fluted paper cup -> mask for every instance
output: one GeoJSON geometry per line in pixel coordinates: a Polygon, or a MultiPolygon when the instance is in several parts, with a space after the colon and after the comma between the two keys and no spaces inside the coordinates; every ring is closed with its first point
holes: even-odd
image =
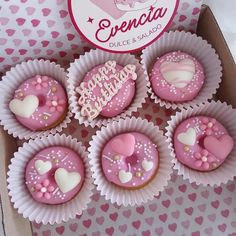
{"type": "Polygon", "coordinates": [[[222,73],[222,68],[220,59],[216,52],[208,42],[195,34],[188,33],[184,32],[174,31],[176,32],[170,31],[172,32],[164,33],[160,39],[142,51],[141,62],[143,66],[144,70],[146,70],[148,74],[150,74],[154,65],[158,58],[162,56],[167,53],[175,51],[179,51],[187,53],[195,58],[200,62],[204,69],[205,79],[204,84],[199,93],[193,100],[186,102],[170,102],[162,99],[157,96],[153,90],[150,81],[149,81],[148,85],[149,89],[148,91],[152,99],[162,107],[170,108],[175,109],[181,109],[185,108],[206,102],[213,97],[219,87],[221,81],[222,73]]]}
{"type": "Polygon", "coordinates": [[[54,134],[62,131],[62,129],[67,127],[67,124],[71,122],[72,113],[68,110],[67,114],[63,121],[60,124],[53,128],[45,131],[32,131],[22,125],[16,120],[15,115],[11,112],[9,108],[9,104],[12,99],[14,95],[15,90],[26,80],[37,75],[46,75],[51,77],[57,80],[66,90],[67,86],[67,76],[65,70],[58,65],[53,62],[43,60],[39,60],[35,59],[17,65],[11,68],[2,79],[0,83],[0,118],[1,124],[6,131],[15,138],[24,139],[33,139],[39,137],[43,135],[54,134]]]}
{"type": "Polygon", "coordinates": [[[169,149],[171,150],[172,154],[175,158],[173,159],[174,169],[177,170],[179,176],[180,174],[185,179],[189,179],[190,183],[195,182],[199,185],[201,184],[205,186],[209,185],[213,187],[213,186],[217,185],[226,184],[229,180],[233,180],[235,175],[236,163],[236,110],[232,109],[232,106],[226,104],[219,101],[214,101],[196,106],[187,110],[183,109],[181,112],[177,112],[176,115],[172,116],[170,121],[168,121],[168,125],[166,129],[167,130],[166,134],[169,145],[169,149]],[[184,165],[176,159],[173,143],[174,131],[179,124],[186,119],[195,116],[200,116],[198,115],[208,116],[214,118],[220,122],[227,130],[229,134],[234,140],[234,146],[232,151],[223,163],[217,169],[207,172],[201,172],[190,168],[184,165]]]}
{"type": "Polygon", "coordinates": [[[43,136],[34,140],[30,140],[28,143],[24,143],[23,147],[20,147],[18,151],[14,155],[9,166],[8,176],[7,180],[8,184],[9,195],[13,204],[14,208],[16,208],[19,214],[23,215],[23,217],[38,223],[51,224],[65,222],[76,217],[76,215],[80,215],[86,209],[88,204],[91,200],[93,185],[93,181],[91,175],[90,166],[87,158],[88,154],[84,146],[75,139],[70,136],[56,134],[56,135],[43,136]],[[56,146],[64,146],[73,150],[78,153],[83,161],[85,170],[85,179],[82,187],[78,194],[71,200],[63,204],[55,205],[49,205],[36,202],[31,196],[25,184],[25,169],[27,164],[34,155],[44,148],[55,145],[56,146]]]}
{"type": "Polygon", "coordinates": [[[104,51],[98,50],[92,50],[86,53],[78,59],[71,63],[68,70],[69,84],[69,97],[71,109],[79,123],[86,126],[96,127],[100,127],[103,125],[107,125],[109,122],[130,116],[132,112],[136,112],[138,108],[141,108],[147,96],[147,75],[138,60],[133,55],[129,54],[121,54],[109,53],[104,51]],[[117,116],[113,118],[107,118],[100,116],[96,117],[94,120],[90,121],[85,117],[81,115],[81,107],[78,103],[78,95],[74,89],[79,86],[87,72],[91,70],[96,66],[103,64],[110,60],[115,60],[119,65],[124,66],[130,64],[136,65],[137,80],[136,78],[135,85],[136,91],[132,103],[125,110],[124,112],[117,116]]]}
{"type": "Polygon", "coordinates": [[[108,124],[107,127],[104,127],[95,134],[90,142],[89,153],[89,157],[95,185],[97,185],[97,189],[106,200],[109,200],[113,203],[126,206],[131,205],[131,206],[144,204],[148,201],[153,199],[157,195],[167,186],[171,176],[172,170],[172,165],[171,161],[172,159],[165,136],[163,136],[163,132],[159,130],[159,128],[152,123],[145,120],[139,119],[133,117],[119,120],[108,124]],[[140,189],[132,190],[125,189],[117,186],[108,181],[104,175],[101,164],[101,152],[105,144],[113,137],[119,134],[126,132],[139,132],[147,136],[151,139],[153,143],[157,145],[157,149],[159,154],[159,166],[156,174],[154,178],[146,185],[140,189]]]}

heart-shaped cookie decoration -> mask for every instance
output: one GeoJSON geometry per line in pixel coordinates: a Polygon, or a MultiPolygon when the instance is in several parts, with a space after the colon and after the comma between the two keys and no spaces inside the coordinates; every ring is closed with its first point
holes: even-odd
{"type": "Polygon", "coordinates": [[[189,128],[187,131],[179,134],[178,135],[177,137],[178,141],[185,145],[188,145],[193,146],[195,144],[196,140],[196,132],[194,128],[189,128]]]}
{"type": "Polygon", "coordinates": [[[128,183],[132,178],[133,177],[131,172],[127,172],[123,170],[121,170],[120,172],[119,170],[119,175],[118,176],[121,183],[128,183]]]}
{"type": "Polygon", "coordinates": [[[131,156],[134,152],[135,146],[135,137],[131,134],[123,134],[119,135],[111,141],[111,146],[114,152],[116,152],[118,154],[123,155],[127,157],[127,156],[131,156]]]}
{"type": "Polygon", "coordinates": [[[23,100],[15,99],[11,100],[10,104],[9,102],[9,107],[12,112],[16,115],[25,118],[30,118],[31,116],[35,111],[38,108],[39,104],[39,100],[37,96],[31,95],[27,95],[23,100]]]}
{"type": "Polygon", "coordinates": [[[185,88],[191,81],[194,77],[195,71],[195,64],[193,60],[189,59],[185,59],[179,62],[170,62],[166,61],[162,63],[160,67],[160,71],[166,81],[170,84],[177,88],[185,88]]]}
{"type": "Polygon", "coordinates": [[[58,168],[55,173],[55,180],[58,186],[61,191],[61,192],[66,193],[72,190],[73,189],[80,183],[81,179],[81,175],[77,172],[68,172],[66,169],[62,168],[58,168]]]}
{"type": "Polygon", "coordinates": [[[206,136],[203,142],[205,149],[211,153],[218,158],[222,160],[223,160],[229,155],[233,148],[234,144],[234,140],[228,135],[224,135],[217,139],[217,138],[213,136],[206,136]]]}
{"type": "Polygon", "coordinates": [[[142,162],[142,166],[145,171],[149,171],[152,170],[153,166],[154,165],[152,161],[143,160],[142,162]]]}
{"type": "Polygon", "coordinates": [[[43,175],[46,174],[50,169],[51,171],[52,166],[52,163],[50,161],[36,160],[35,163],[35,168],[39,174],[39,175],[43,175]]]}

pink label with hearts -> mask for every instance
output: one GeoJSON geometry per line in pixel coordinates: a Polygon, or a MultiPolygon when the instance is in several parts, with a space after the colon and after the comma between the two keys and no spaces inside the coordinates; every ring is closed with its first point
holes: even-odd
{"type": "Polygon", "coordinates": [[[86,0],[88,1],[80,0],[69,0],[69,10],[71,17],[73,23],[78,32],[92,44],[97,47],[107,51],[116,52],[134,52],[139,50],[150,44],[158,38],[170,27],[178,8],[179,4],[179,0],[118,0],[86,0]]]}
{"type": "MultiPolygon", "coordinates": [[[[89,49],[90,45],[83,40],[81,40],[72,23],[69,13],[68,4],[68,0],[57,0],[53,1],[39,0],[17,0],[5,1],[7,0],[1,2],[0,7],[0,26],[1,30],[0,37],[0,75],[10,68],[11,66],[26,60],[34,58],[44,58],[49,59],[61,64],[62,66],[66,65],[71,61],[89,49]]],[[[189,31],[195,31],[197,24],[202,0],[179,0],[179,6],[174,19],[171,24],[171,29],[177,29],[189,31]]],[[[114,16],[115,17],[120,17],[121,8],[120,8],[114,16]]],[[[104,6],[105,9],[99,11],[104,12],[109,5],[109,0],[104,6]]],[[[84,3],[85,1],[80,0],[84,3]]]]}

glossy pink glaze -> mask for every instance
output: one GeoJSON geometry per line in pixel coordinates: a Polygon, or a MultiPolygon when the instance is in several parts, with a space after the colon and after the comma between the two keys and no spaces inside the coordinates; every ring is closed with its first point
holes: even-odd
{"type": "Polygon", "coordinates": [[[193,57],[185,53],[177,51],[179,52],[173,52],[166,54],[159,58],[157,60],[153,68],[150,76],[150,80],[152,85],[153,90],[158,97],[165,100],[173,102],[181,102],[190,101],[194,99],[198,94],[202,87],[205,79],[204,70],[201,64],[193,57]],[[185,81],[180,77],[185,73],[191,73],[192,69],[189,65],[183,62],[185,59],[190,60],[194,63],[195,73],[194,72],[191,81],[185,81]],[[175,81],[171,82],[166,80],[165,76],[169,72],[173,72],[176,76],[175,81]],[[176,87],[175,84],[182,82],[186,84],[186,86],[182,88],[176,87]]]}
{"type": "Polygon", "coordinates": [[[232,149],[233,140],[229,135],[226,129],[216,120],[212,118],[203,116],[195,116],[187,119],[180,124],[178,126],[175,131],[173,140],[176,157],[180,162],[189,167],[196,170],[203,171],[210,171],[215,169],[221,165],[225,160],[232,149]],[[212,141],[217,141],[218,146],[212,149],[212,145],[216,145],[212,141]],[[188,142],[193,142],[187,144],[183,139],[184,136],[188,142]],[[211,151],[217,148],[219,148],[217,152],[211,151]],[[219,153],[223,154],[219,158],[219,153]],[[226,142],[222,141],[222,137],[226,142]],[[193,128],[192,132],[189,131],[193,128]]]}
{"type": "MultiPolygon", "coordinates": [[[[36,75],[35,77],[25,80],[16,90],[14,96],[15,99],[23,100],[27,95],[34,95],[38,97],[39,101],[39,106],[35,111],[29,118],[25,118],[18,115],[16,115],[16,119],[24,126],[28,128],[33,131],[40,130],[44,130],[53,126],[64,116],[67,111],[68,103],[67,96],[65,90],[59,82],[51,77],[45,76],[36,75]]],[[[24,109],[24,107],[21,108],[24,109]]]]}
{"type": "Polygon", "coordinates": [[[103,171],[108,181],[109,181],[121,187],[128,188],[137,188],[141,187],[149,182],[156,173],[158,168],[159,158],[156,146],[148,137],[140,133],[136,132],[127,133],[118,135],[112,138],[104,147],[101,156],[101,160],[103,171]],[[127,182],[122,182],[120,178],[120,172],[123,172],[123,177],[126,177],[127,182]]]}
{"type": "MultiPolygon", "coordinates": [[[[112,98],[110,102],[108,102],[106,106],[104,106],[100,114],[101,115],[109,118],[114,117],[122,113],[131,103],[133,99],[135,92],[135,83],[132,79],[128,79],[123,85],[116,95],[112,98]]],[[[83,82],[87,82],[92,79],[93,76],[97,74],[99,69],[105,66],[103,64],[94,68],[86,74],[86,75],[83,80],[83,82]]],[[[96,86],[92,93],[95,97],[97,97],[101,96],[101,94],[99,86],[96,86]]],[[[117,72],[119,72],[123,67],[117,64],[116,67],[117,72]]],[[[109,72],[108,76],[112,74],[113,73],[109,72]]],[[[111,82],[115,79],[111,79],[110,82],[113,83],[111,82]]]]}
{"type": "MultiPolygon", "coordinates": [[[[44,149],[38,153],[31,159],[27,165],[25,173],[25,182],[28,189],[34,200],[41,203],[52,204],[61,204],[66,202],[72,199],[80,190],[83,184],[84,180],[84,166],[82,161],[79,155],[72,150],[66,147],[58,146],[52,146],[44,149]],[[65,193],[64,193],[59,189],[54,177],[55,173],[58,168],[63,168],[70,173],[75,172],[80,174],[81,178],[80,182],[71,190],[65,193]],[[50,161],[52,167],[48,172],[42,175],[37,171],[35,164],[37,160],[41,160],[44,162],[50,161]]],[[[67,180],[70,181],[70,179],[67,180]]]]}

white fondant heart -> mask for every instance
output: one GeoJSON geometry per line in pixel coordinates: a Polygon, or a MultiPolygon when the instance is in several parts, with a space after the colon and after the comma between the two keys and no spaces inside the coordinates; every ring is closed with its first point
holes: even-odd
{"type": "Polygon", "coordinates": [[[153,168],[153,164],[154,165],[152,161],[143,160],[142,162],[142,166],[145,171],[149,171],[153,168]]]}
{"type": "Polygon", "coordinates": [[[119,179],[121,183],[125,183],[129,182],[132,178],[132,173],[131,172],[127,172],[123,170],[122,170],[120,171],[119,172],[119,179]]]}
{"type": "Polygon", "coordinates": [[[35,111],[38,108],[39,104],[39,100],[37,96],[31,95],[27,95],[23,100],[15,99],[11,100],[10,104],[9,102],[9,107],[12,112],[16,115],[25,118],[30,118],[31,116],[35,111]]]}
{"type": "Polygon", "coordinates": [[[35,163],[35,168],[39,174],[39,175],[43,175],[46,174],[50,169],[51,171],[52,165],[50,161],[45,161],[45,162],[41,160],[36,160],[35,163]]]}
{"type": "Polygon", "coordinates": [[[177,137],[178,141],[179,141],[183,144],[193,146],[195,144],[196,140],[196,132],[194,128],[189,128],[186,132],[182,133],[180,133],[177,137]]]}
{"type": "Polygon", "coordinates": [[[195,65],[193,60],[189,59],[185,59],[179,62],[168,62],[166,61],[161,64],[160,69],[161,73],[166,81],[177,88],[183,88],[187,86],[191,81],[194,77],[195,71],[195,65]]]}
{"type": "Polygon", "coordinates": [[[63,168],[58,168],[55,173],[55,180],[58,186],[61,191],[61,192],[66,193],[70,191],[76,187],[80,182],[81,181],[81,177],[79,173],[77,172],[69,172],[63,168]]]}

